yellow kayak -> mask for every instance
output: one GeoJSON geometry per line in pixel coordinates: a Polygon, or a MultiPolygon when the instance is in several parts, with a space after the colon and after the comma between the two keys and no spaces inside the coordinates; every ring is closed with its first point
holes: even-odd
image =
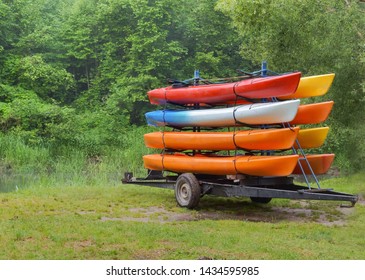
{"type": "Polygon", "coordinates": [[[334,79],[335,75],[334,73],[330,73],[332,74],[327,74],[314,76],[304,77],[301,78],[297,89],[293,94],[285,96],[280,97],[280,99],[290,99],[305,98],[312,97],[321,96],[327,93],[334,79]]]}
{"type": "MultiPolygon", "coordinates": [[[[318,148],[318,147],[322,146],[327,136],[329,131],[329,127],[318,127],[320,128],[300,129],[300,130],[298,134],[297,139],[299,142],[301,147],[304,149],[318,148]]],[[[297,144],[293,145],[296,149],[298,148],[297,144]]]]}

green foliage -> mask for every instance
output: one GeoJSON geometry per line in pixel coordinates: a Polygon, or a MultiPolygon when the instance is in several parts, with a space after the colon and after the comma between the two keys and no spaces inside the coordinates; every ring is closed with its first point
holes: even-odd
{"type": "Polygon", "coordinates": [[[14,26],[14,19],[9,6],[1,0],[0,3],[0,54],[1,56],[1,52],[5,49],[7,49],[14,39],[16,35],[12,31],[14,30],[12,30],[14,26]]]}
{"type": "Polygon", "coordinates": [[[307,74],[315,74],[319,69],[328,71],[328,67],[339,68],[344,65],[344,61],[358,63],[358,56],[363,50],[358,32],[362,31],[364,26],[363,15],[359,9],[357,4],[354,0],[348,5],[343,1],[329,0],[323,1],[309,0],[305,1],[285,0],[273,1],[264,0],[250,1],[242,0],[238,1],[230,0],[221,0],[218,7],[231,16],[236,27],[240,31],[243,41],[241,48],[244,56],[257,62],[267,59],[272,67],[284,72],[294,66],[307,74]]]}
{"type": "Polygon", "coordinates": [[[338,133],[332,136],[333,143],[329,144],[340,158],[345,159],[346,163],[340,163],[352,168],[359,168],[359,162],[362,157],[361,144],[356,144],[356,140],[359,133],[357,124],[363,121],[365,105],[364,100],[365,63],[363,58],[365,50],[365,16],[357,1],[342,1],[332,0],[318,1],[314,0],[300,1],[292,0],[288,1],[280,0],[276,1],[262,0],[251,1],[245,0],[220,0],[218,7],[232,18],[233,22],[240,34],[242,42],[241,47],[241,54],[248,59],[258,63],[263,60],[267,60],[271,69],[280,72],[285,72],[289,70],[300,70],[305,75],[315,75],[332,72],[336,74],[335,82],[326,97],[335,101],[335,105],[329,125],[338,133]]]}
{"type": "Polygon", "coordinates": [[[184,70],[185,75],[192,76],[192,69],[200,69],[204,76],[211,77],[223,77],[237,74],[236,69],[241,68],[243,64],[249,63],[239,55],[239,46],[241,42],[228,17],[221,12],[214,9],[217,0],[198,1],[188,0],[185,5],[181,5],[178,1],[179,8],[173,11],[175,20],[173,21],[175,31],[169,35],[180,40],[187,52],[183,58],[179,67],[184,70]]]}
{"type": "Polygon", "coordinates": [[[108,148],[126,148],[125,132],[130,125],[145,125],[144,112],[156,109],[148,103],[146,92],[151,89],[165,85],[167,78],[184,79],[191,77],[194,69],[199,69],[203,77],[210,78],[236,75],[235,69],[242,68],[249,70],[263,59],[268,60],[270,68],[277,71],[300,70],[306,75],[336,72],[336,78],[330,92],[325,98],[334,99],[336,104],[329,125],[333,128],[328,142],[321,151],[336,151],[338,163],[350,169],[361,167],[364,148],[359,142],[361,134],[355,123],[363,119],[364,99],[364,21],[363,12],[354,1],[299,1],[192,0],[118,0],[0,0],[0,128],[3,133],[20,136],[27,145],[45,145],[63,154],[68,147],[79,148],[86,157],[100,156],[108,148]]]}
{"type": "Polygon", "coordinates": [[[148,74],[162,78],[161,74],[174,67],[173,62],[178,59],[184,52],[179,42],[168,38],[169,28],[172,20],[169,14],[169,9],[170,1],[163,1],[133,0],[129,1],[136,24],[132,31],[128,36],[126,40],[130,46],[125,58],[128,62],[125,69],[125,74],[135,76],[139,74],[148,74]]]}
{"type": "Polygon", "coordinates": [[[39,98],[33,91],[26,90],[20,87],[13,87],[4,85],[0,85],[0,129],[5,133],[10,133],[19,135],[29,144],[35,145],[44,143],[45,142],[56,147],[64,145],[84,150],[89,155],[96,155],[108,145],[122,145],[122,134],[126,125],[127,121],[123,119],[112,118],[112,115],[102,109],[95,111],[84,111],[76,112],[75,108],[65,107],[61,107],[55,104],[47,103],[39,98]]]}
{"type": "Polygon", "coordinates": [[[63,119],[62,122],[50,124],[49,129],[51,137],[49,140],[52,145],[59,146],[65,145],[80,149],[86,152],[87,156],[96,156],[100,154],[109,146],[118,146],[119,148],[123,148],[123,140],[122,136],[125,130],[125,123],[116,123],[116,120],[110,117],[106,112],[101,110],[95,111],[85,111],[81,113],[76,113],[72,108],[62,110],[62,115],[63,119]]]}
{"type": "Polygon", "coordinates": [[[67,100],[67,96],[63,95],[73,88],[74,80],[71,74],[64,69],[58,68],[44,62],[44,61],[40,55],[34,55],[34,56],[22,58],[19,62],[18,75],[18,84],[24,88],[29,89],[35,91],[38,95],[44,99],[51,98],[59,101],[63,101],[67,100]]]}
{"type": "Polygon", "coordinates": [[[0,132],[0,156],[1,160],[0,165],[0,171],[4,180],[7,177],[12,177],[16,173],[17,175],[22,174],[27,174],[34,173],[34,174],[46,172],[49,166],[50,162],[50,151],[47,146],[41,145],[35,145],[31,146],[26,144],[23,136],[12,133],[4,134],[0,132]]]}
{"type": "Polygon", "coordinates": [[[1,84],[0,91],[1,100],[0,105],[0,113],[1,111],[0,120],[1,130],[4,132],[16,132],[24,137],[29,141],[37,143],[38,142],[42,142],[43,137],[47,138],[49,135],[48,125],[51,123],[60,122],[61,113],[62,109],[56,105],[43,102],[33,91],[26,90],[20,87],[12,87],[1,84]]]}
{"type": "MultiPolygon", "coordinates": [[[[74,124],[69,123],[68,126],[49,128],[52,133],[53,140],[45,139],[41,143],[37,137],[38,142],[30,141],[23,129],[21,135],[18,130],[0,134],[0,171],[2,175],[0,179],[0,193],[6,191],[14,191],[16,187],[21,188],[43,185],[58,186],[72,185],[76,186],[93,184],[120,184],[120,180],[123,170],[128,170],[141,177],[146,176],[146,171],[143,166],[142,156],[150,152],[142,140],[144,134],[152,130],[147,127],[131,127],[122,133],[114,133],[112,138],[107,139],[105,135],[111,135],[110,131],[102,131],[101,126],[107,123],[97,124],[91,129],[92,122],[100,122],[100,115],[97,115],[87,123],[85,118],[80,117],[74,120],[74,124]]],[[[93,115],[90,111],[89,116],[93,115]]]]}
{"type": "Polygon", "coordinates": [[[124,124],[129,122],[133,123],[133,117],[136,121],[136,115],[139,113],[135,111],[138,110],[139,101],[147,101],[146,92],[150,89],[158,85],[158,81],[157,78],[147,75],[141,75],[135,78],[131,77],[125,77],[117,78],[111,89],[111,93],[106,102],[106,110],[112,115],[116,118],[119,116],[126,116],[124,124]]]}

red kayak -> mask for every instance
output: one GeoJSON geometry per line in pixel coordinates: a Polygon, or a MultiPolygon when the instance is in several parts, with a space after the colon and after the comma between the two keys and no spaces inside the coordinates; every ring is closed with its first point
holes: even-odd
{"type": "Polygon", "coordinates": [[[301,76],[300,72],[293,73],[276,76],[261,77],[251,78],[231,83],[210,84],[185,86],[183,87],[176,87],[172,86],[164,88],[155,89],[148,92],[148,96],[151,104],[160,104],[171,103],[184,105],[189,104],[224,104],[236,101],[236,95],[247,98],[254,99],[286,96],[293,94],[297,89],[301,76]]]}

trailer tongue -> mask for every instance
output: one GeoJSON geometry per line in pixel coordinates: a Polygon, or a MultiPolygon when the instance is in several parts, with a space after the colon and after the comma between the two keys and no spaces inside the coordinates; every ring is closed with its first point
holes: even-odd
{"type": "Polygon", "coordinates": [[[133,173],[125,173],[122,182],[125,184],[134,184],[161,188],[174,189],[177,203],[182,207],[193,209],[199,204],[200,198],[206,195],[210,195],[226,197],[249,197],[253,202],[260,203],[269,203],[272,198],[298,199],[309,200],[326,200],[350,202],[350,205],[340,205],[344,207],[353,207],[358,200],[358,196],[346,193],[336,192],[330,189],[311,188],[295,184],[292,177],[246,177],[239,179],[230,179],[225,176],[211,176],[188,173],[184,173],[177,176],[163,176],[163,172],[149,171],[147,178],[137,178],[133,177],[133,173]]]}

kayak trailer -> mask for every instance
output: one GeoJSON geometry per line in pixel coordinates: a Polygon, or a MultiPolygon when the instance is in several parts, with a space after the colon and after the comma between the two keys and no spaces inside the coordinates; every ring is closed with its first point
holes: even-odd
{"type": "Polygon", "coordinates": [[[220,176],[184,173],[178,175],[164,176],[162,171],[158,171],[148,170],[148,176],[145,178],[135,178],[131,172],[124,173],[123,184],[131,184],[170,189],[174,190],[177,203],[182,207],[192,209],[198,206],[201,197],[205,195],[209,195],[225,197],[249,197],[252,202],[265,204],[270,202],[272,198],[298,199],[309,200],[326,200],[350,202],[350,205],[341,205],[341,207],[353,207],[358,200],[358,196],[344,193],[336,192],[331,189],[313,188],[294,184],[294,177],[265,177],[235,176],[231,178],[228,176],[220,176]]]}

